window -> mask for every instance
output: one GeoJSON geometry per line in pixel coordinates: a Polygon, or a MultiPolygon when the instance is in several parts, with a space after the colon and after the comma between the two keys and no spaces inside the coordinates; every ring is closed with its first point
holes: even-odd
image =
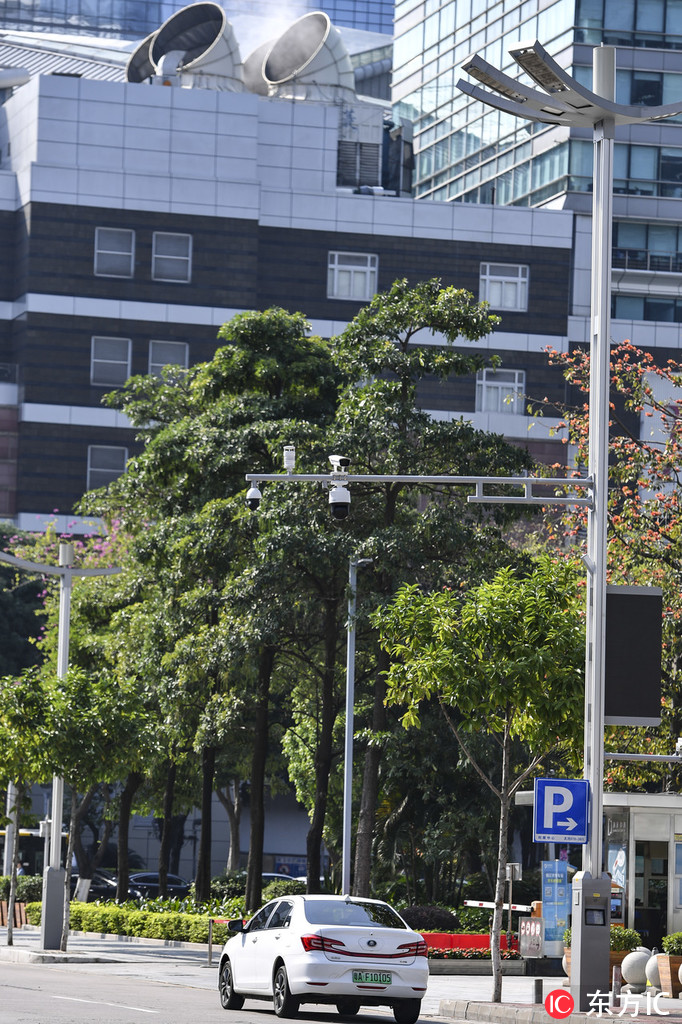
{"type": "Polygon", "coordinates": [[[289,927],[294,904],[289,900],[283,900],[278,903],[275,911],[267,924],[268,929],[277,928],[284,928],[289,927]]]}
{"type": "Polygon", "coordinates": [[[133,276],[135,239],[135,232],[129,229],[107,228],[97,227],[95,237],[95,250],[94,273],[98,276],[121,277],[128,278],[133,276]]]}
{"type": "Polygon", "coordinates": [[[122,475],[125,470],[128,454],[127,448],[122,447],[91,445],[88,449],[88,461],[87,486],[89,490],[99,488],[107,485],[122,475]]]}
{"type": "Polygon", "coordinates": [[[377,281],[378,259],[377,255],[343,252],[330,252],[328,258],[327,298],[348,299],[358,301],[369,301],[377,291],[377,281]]]}
{"type": "Polygon", "coordinates": [[[109,337],[93,336],[91,342],[91,384],[107,387],[115,387],[124,384],[130,375],[131,340],[127,339],[109,337]]]}
{"type": "Polygon", "coordinates": [[[476,386],[476,412],[482,412],[512,414],[522,414],[524,410],[523,403],[523,394],[525,387],[525,371],[519,370],[486,368],[478,372],[476,386]]]}
{"type": "Polygon", "coordinates": [[[188,283],[191,277],[192,236],[184,234],[154,232],[153,237],[152,266],[152,280],[182,283],[188,283]]]}
{"type": "Polygon", "coordinates": [[[256,914],[251,920],[248,925],[248,929],[249,933],[261,930],[263,930],[266,926],[268,919],[273,911],[275,906],[274,902],[269,903],[256,914]]]}
{"type": "Polygon", "coordinates": [[[157,341],[151,341],[149,349],[149,374],[160,377],[163,366],[171,365],[186,368],[188,364],[188,344],[181,342],[157,341]]]}
{"type": "Polygon", "coordinates": [[[482,263],[480,270],[480,300],[489,302],[491,308],[498,309],[520,311],[526,311],[528,307],[528,282],[529,270],[528,266],[520,265],[489,263],[482,263]]]}

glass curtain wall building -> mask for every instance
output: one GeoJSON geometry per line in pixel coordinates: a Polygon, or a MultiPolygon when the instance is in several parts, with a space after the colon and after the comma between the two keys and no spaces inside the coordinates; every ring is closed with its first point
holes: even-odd
{"type": "MultiPolygon", "coordinates": [[[[470,99],[455,88],[465,59],[475,52],[514,78],[520,77],[519,66],[508,57],[509,47],[536,39],[584,84],[591,88],[592,48],[601,43],[617,46],[617,101],[645,106],[672,102],[682,97],[682,0],[508,0],[486,6],[485,0],[396,0],[393,99],[397,112],[412,119],[415,127],[415,195],[425,198],[501,204],[572,206],[577,209],[589,208],[569,197],[592,191],[592,139],[563,128],[533,126],[470,99]]],[[[661,199],[682,197],[682,132],[677,119],[654,128],[648,125],[619,130],[615,148],[615,193],[627,196],[647,196],[661,199]]]]}
{"type": "MultiPolygon", "coordinates": [[[[0,29],[92,35],[135,39],[143,37],[157,29],[166,18],[187,4],[163,0],[33,0],[0,0],[0,29]]],[[[286,7],[286,13],[291,15],[291,20],[309,11],[324,10],[335,25],[376,32],[393,33],[393,0],[293,0],[286,7]]],[[[227,0],[222,4],[228,15],[267,16],[272,13],[283,14],[282,7],[271,0],[227,0]]]]}

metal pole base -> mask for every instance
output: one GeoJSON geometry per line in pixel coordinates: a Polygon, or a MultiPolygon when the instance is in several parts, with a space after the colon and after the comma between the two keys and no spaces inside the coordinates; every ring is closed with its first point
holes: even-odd
{"type": "Polygon", "coordinates": [[[47,950],[60,950],[63,924],[65,889],[65,869],[49,867],[44,870],[43,881],[41,925],[41,948],[47,950]]]}

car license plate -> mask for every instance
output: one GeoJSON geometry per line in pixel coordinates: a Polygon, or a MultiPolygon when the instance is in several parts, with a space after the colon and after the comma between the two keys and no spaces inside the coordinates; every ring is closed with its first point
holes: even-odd
{"type": "Polygon", "coordinates": [[[352,982],[360,984],[374,984],[389,985],[392,981],[392,975],[390,972],[368,971],[352,971],[352,982]]]}

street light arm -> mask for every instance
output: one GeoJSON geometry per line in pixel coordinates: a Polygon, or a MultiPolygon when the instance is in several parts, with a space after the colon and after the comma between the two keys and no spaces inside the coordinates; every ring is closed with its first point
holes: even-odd
{"type": "Polygon", "coordinates": [[[64,576],[69,573],[73,576],[90,576],[118,574],[122,571],[120,567],[104,568],[77,568],[62,566],[54,566],[47,564],[34,562],[13,556],[6,552],[0,551],[0,560],[24,570],[41,574],[64,576]]]}

